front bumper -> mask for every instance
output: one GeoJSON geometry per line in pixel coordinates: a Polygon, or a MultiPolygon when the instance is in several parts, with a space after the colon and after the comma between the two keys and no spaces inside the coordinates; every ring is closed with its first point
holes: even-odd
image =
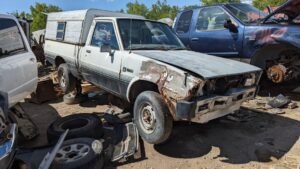
{"type": "Polygon", "coordinates": [[[221,96],[219,95],[213,95],[209,96],[201,97],[193,101],[178,101],[176,105],[176,119],[185,120],[189,120],[195,122],[201,123],[205,123],[211,120],[224,116],[233,112],[240,109],[241,104],[246,100],[254,98],[256,93],[256,87],[251,87],[249,88],[233,88],[229,90],[226,94],[221,96]]]}

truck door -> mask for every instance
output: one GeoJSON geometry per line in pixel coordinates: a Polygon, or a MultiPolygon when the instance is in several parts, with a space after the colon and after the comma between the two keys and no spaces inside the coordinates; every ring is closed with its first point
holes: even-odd
{"type": "Polygon", "coordinates": [[[37,67],[35,55],[32,52],[28,44],[24,34],[15,20],[11,18],[5,16],[0,18],[0,90],[8,93],[8,101],[10,107],[22,100],[32,92],[36,90],[35,89],[37,84],[37,67]]]}
{"type": "Polygon", "coordinates": [[[191,25],[192,18],[193,14],[193,12],[191,9],[190,11],[186,11],[182,13],[181,14],[179,17],[177,22],[174,23],[176,23],[175,27],[175,31],[180,39],[184,44],[184,45],[189,46],[190,29],[191,25]]]}
{"type": "Polygon", "coordinates": [[[82,50],[80,61],[81,72],[83,77],[87,80],[109,91],[118,95],[120,94],[120,86],[119,82],[121,65],[122,58],[120,54],[119,47],[120,46],[117,39],[115,26],[113,22],[109,20],[102,20],[100,21],[95,21],[92,25],[91,30],[88,37],[86,45],[82,50]],[[101,52],[101,45],[109,45],[113,51],[112,54],[105,52],[101,52]]]}
{"type": "Polygon", "coordinates": [[[233,22],[233,23],[237,25],[227,12],[219,6],[212,6],[208,7],[200,8],[198,12],[198,17],[194,17],[196,21],[193,24],[191,29],[190,44],[190,48],[195,51],[225,57],[238,57],[239,55],[240,47],[242,47],[242,29],[240,28],[238,33],[233,33],[228,30],[224,28],[224,23],[230,18],[233,22]]]}

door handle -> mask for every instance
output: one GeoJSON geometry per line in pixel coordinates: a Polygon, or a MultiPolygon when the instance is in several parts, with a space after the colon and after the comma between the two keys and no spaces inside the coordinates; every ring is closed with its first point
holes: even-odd
{"type": "Polygon", "coordinates": [[[191,41],[198,41],[200,39],[198,38],[192,38],[191,41]]]}
{"type": "Polygon", "coordinates": [[[91,53],[91,50],[86,50],[87,53],[91,53]]]}
{"type": "Polygon", "coordinates": [[[35,58],[31,58],[29,59],[31,62],[35,62],[35,58]]]}

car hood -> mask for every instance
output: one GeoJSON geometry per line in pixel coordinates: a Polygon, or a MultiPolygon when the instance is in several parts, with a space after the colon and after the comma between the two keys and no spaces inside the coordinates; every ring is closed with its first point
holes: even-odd
{"type": "Polygon", "coordinates": [[[271,17],[279,13],[283,13],[285,14],[292,20],[296,18],[300,15],[300,0],[288,0],[288,1],[278,8],[271,13],[267,16],[265,17],[264,21],[268,20],[271,17]]]}
{"type": "Polygon", "coordinates": [[[205,79],[208,79],[233,75],[243,74],[246,73],[260,71],[261,69],[257,67],[244,63],[232,60],[204,54],[185,50],[171,51],[163,51],[149,50],[147,51],[133,51],[133,53],[162,62],[197,74],[205,79]]]}

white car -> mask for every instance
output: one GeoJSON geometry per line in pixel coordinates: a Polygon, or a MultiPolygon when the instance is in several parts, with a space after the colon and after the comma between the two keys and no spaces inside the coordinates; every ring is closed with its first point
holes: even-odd
{"type": "Polygon", "coordinates": [[[10,108],[26,97],[36,89],[38,79],[37,72],[37,65],[36,58],[31,49],[27,39],[18,21],[15,17],[10,15],[0,14],[0,91],[8,93],[8,103],[10,108]]]}
{"type": "Polygon", "coordinates": [[[261,69],[251,65],[231,60],[194,52],[186,50],[181,41],[168,25],[159,22],[147,20],[142,17],[120,13],[92,9],[86,10],[61,12],[48,14],[48,18],[45,39],[45,53],[47,60],[57,67],[60,85],[66,93],[74,90],[76,81],[85,80],[104,89],[134,105],[133,112],[135,122],[142,138],[150,143],[157,144],[166,141],[171,134],[173,121],[183,120],[204,123],[233,112],[239,109],[243,101],[254,97],[261,74],[261,69]]]}

